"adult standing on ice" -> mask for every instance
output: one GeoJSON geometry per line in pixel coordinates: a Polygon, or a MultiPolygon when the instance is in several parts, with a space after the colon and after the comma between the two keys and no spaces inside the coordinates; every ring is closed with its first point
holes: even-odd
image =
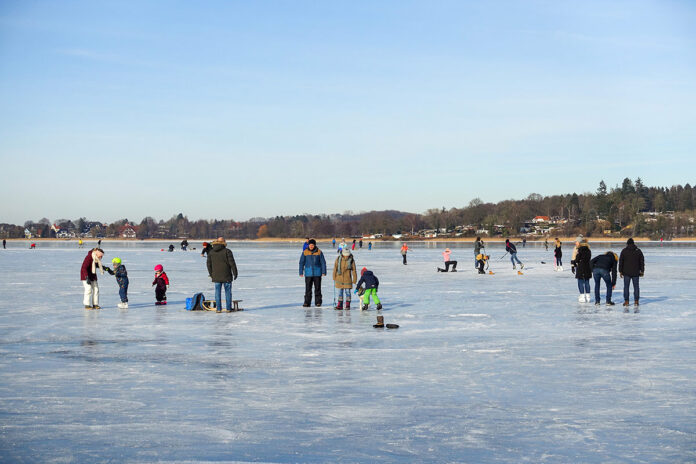
{"type": "Polygon", "coordinates": [[[335,283],[335,288],[338,289],[338,302],[335,309],[339,310],[344,309],[344,293],[345,295],[345,309],[350,310],[351,294],[352,287],[357,281],[356,265],[351,252],[348,248],[344,248],[341,254],[337,258],[334,265],[333,274],[333,279],[335,283]]]}
{"type": "Polygon", "coordinates": [[[402,256],[404,265],[407,265],[407,254],[409,249],[406,243],[404,242],[401,248],[400,252],[402,256]]]}
{"type": "Polygon", "coordinates": [[[555,261],[555,270],[558,271],[563,271],[562,258],[562,242],[556,236],[555,241],[554,255],[555,261]]]}
{"type": "Polygon", "coordinates": [[[521,269],[524,269],[524,265],[517,257],[517,250],[515,245],[507,239],[506,239],[505,243],[506,247],[506,252],[510,254],[511,260],[513,267],[513,269],[516,269],[515,261],[519,264],[521,269]]]}
{"type": "Polygon", "coordinates": [[[624,311],[628,312],[630,292],[630,284],[633,283],[635,312],[638,312],[640,294],[639,285],[639,278],[644,276],[644,256],[641,250],[635,244],[633,238],[627,239],[627,245],[621,252],[619,260],[619,272],[624,281],[624,311]]]}
{"type": "Polygon", "coordinates": [[[574,274],[577,281],[580,295],[578,299],[579,302],[590,302],[590,278],[592,277],[591,258],[591,252],[587,240],[581,236],[579,236],[576,241],[576,248],[575,257],[571,262],[571,269],[574,274]]]}
{"type": "MultiPolygon", "coordinates": [[[[326,262],[323,253],[316,246],[316,240],[310,239],[308,243],[308,248],[303,251],[299,263],[299,276],[305,278],[305,293],[303,307],[308,307],[311,305],[312,293],[312,286],[314,287],[315,305],[318,307],[322,305],[321,281],[321,277],[326,275],[326,262]]],[[[347,249],[345,246],[343,249],[347,249]]]]}
{"type": "Polygon", "coordinates": [[[104,269],[100,259],[104,256],[104,251],[99,248],[94,248],[89,251],[82,264],[81,271],[81,280],[83,284],[84,290],[83,302],[85,309],[101,309],[99,305],[99,289],[97,279],[96,268],[98,267],[102,275],[104,274],[104,269]]]}
{"type": "Polygon", "coordinates": [[[212,243],[212,250],[208,253],[207,262],[207,268],[210,276],[215,285],[216,311],[221,313],[222,309],[221,292],[223,286],[225,291],[226,305],[226,311],[232,312],[232,298],[231,289],[232,281],[237,279],[238,272],[233,254],[226,246],[226,240],[222,237],[220,237],[212,243]]]}
{"type": "Polygon", "coordinates": [[[478,264],[478,261],[477,256],[481,253],[481,249],[485,249],[485,245],[480,236],[477,236],[474,244],[475,266],[476,268],[478,264]]]}
{"type": "Polygon", "coordinates": [[[6,239],[3,239],[3,249],[6,249],[6,239]]]}

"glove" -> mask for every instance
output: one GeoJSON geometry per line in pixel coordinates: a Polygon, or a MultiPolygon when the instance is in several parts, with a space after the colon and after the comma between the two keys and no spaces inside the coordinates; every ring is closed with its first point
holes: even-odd
{"type": "Polygon", "coordinates": [[[358,294],[358,289],[356,288],[354,292],[354,294],[358,294]]]}
{"type": "Polygon", "coordinates": [[[574,275],[575,273],[575,267],[571,267],[571,271],[574,275]]]}
{"type": "Polygon", "coordinates": [[[639,274],[640,277],[643,277],[644,276],[644,272],[642,270],[639,274]]]}
{"type": "Polygon", "coordinates": [[[237,277],[239,276],[235,275],[233,276],[233,280],[237,280],[237,277]]]}

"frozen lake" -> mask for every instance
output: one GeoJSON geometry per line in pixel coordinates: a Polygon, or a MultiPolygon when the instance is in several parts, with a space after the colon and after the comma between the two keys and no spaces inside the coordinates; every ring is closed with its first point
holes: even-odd
{"type": "MultiPolygon", "coordinates": [[[[565,273],[552,271],[552,250],[531,242],[517,254],[526,266],[524,275],[515,274],[500,245],[491,248],[493,275],[475,275],[472,244],[448,244],[459,263],[459,273],[436,273],[445,244],[414,244],[404,267],[396,244],[379,244],[370,252],[365,248],[355,252],[358,269],[366,266],[378,275],[385,322],[402,326],[396,330],[374,330],[376,310],[334,311],[330,271],[336,256],[329,244],[318,244],[325,252],[330,275],[323,280],[324,307],[301,308],[305,282],[297,275],[301,244],[251,244],[230,242],[241,275],[232,290],[247,311],[236,313],[187,312],[183,301],[199,290],[211,299],[213,287],[198,251],[161,253],[167,243],[104,242],[105,263],[121,256],[130,276],[129,310],[117,310],[118,288],[113,276],[99,276],[102,311],[84,311],[79,270],[87,249],[78,250],[76,243],[41,243],[31,252],[25,242],[12,242],[0,255],[0,462],[189,462],[212,461],[326,462],[665,463],[696,462],[696,246],[688,244],[639,244],[646,256],[646,276],[641,281],[641,313],[622,312],[622,282],[617,283],[614,308],[577,303],[577,287],[569,266],[572,245],[564,244],[565,273]],[[162,263],[171,281],[168,306],[154,307],[153,266],[162,263]]],[[[590,243],[594,254],[611,249],[618,253],[624,245],[590,243]]]]}

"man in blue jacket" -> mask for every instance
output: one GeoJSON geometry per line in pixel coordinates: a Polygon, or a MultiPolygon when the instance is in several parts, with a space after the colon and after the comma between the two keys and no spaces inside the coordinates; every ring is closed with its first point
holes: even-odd
{"type": "Polygon", "coordinates": [[[327,275],[326,262],[323,253],[316,246],[316,242],[313,238],[308,241],[308,247],[302,253],[299,263],[299,275],[305,278],[305,294],[303,307],[308,307],[311,305],[312,291],[312,286],[314,286],[315,304],[318,307],[322,305],[321,281],[321,277],[327,275]]]}

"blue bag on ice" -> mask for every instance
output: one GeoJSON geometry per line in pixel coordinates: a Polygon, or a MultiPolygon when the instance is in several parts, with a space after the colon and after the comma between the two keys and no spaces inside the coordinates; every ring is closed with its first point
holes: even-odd
{"type": "Polygon", "coordinates": [[[192,311],[195,310],[199,310],[204,309],[200,306],[205,299],[203,293],[195,293],[192,298],[186,298],[186,310],[192,311]]]}

